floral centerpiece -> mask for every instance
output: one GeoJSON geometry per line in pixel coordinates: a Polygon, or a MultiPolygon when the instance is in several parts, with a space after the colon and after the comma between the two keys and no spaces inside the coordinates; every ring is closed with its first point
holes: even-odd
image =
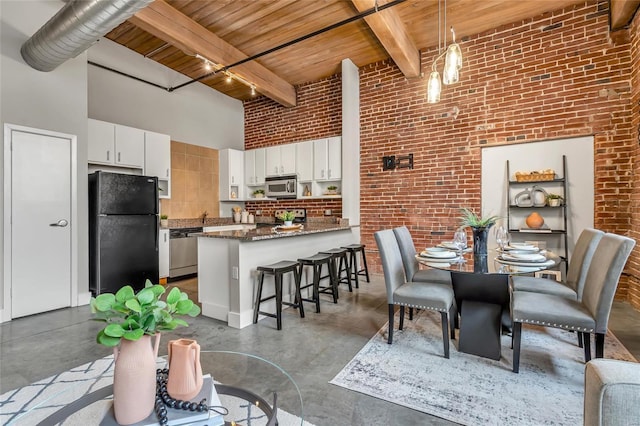
{"type": "Polygon", "coordinates": [[[277,216],[279,219],[283,221],[285,226],[291,226],[292,222],[295,218],[295,213],[292,211],[286,211],[277,216]]]}
{"type": "Polygon", "coordinates": [[[487,237],[488,231],[496,222],[500,217],[495,215],[484,217],[477,215],[473,210],[466,208],[461,208],[461,227],[471,227],[473,234],[474,248],[473,246],[474,254],[479,255],[477,254],[486,255],[487,253],[487,237]]]}
{"type": "Polygon", "coordinates": [[[159,332],[173,330],[180,326],[189,326],[185,321],[176,317],[180,315],[197,316],[200,312],[199,306],[189,299],[188,295],[176,287],[172,288],[164,301],[160,297],[167,291],[162,285],[154,284],[147,280],[143,289],[136,294],[131,286],[124,286],[114,294],[105,293],[91,299],[91,309],[96,321],[102,321],[108,324],[97,333],[97,342],[108,347],[114,347],[115,368],[114,375],[114,414],[118,423],[124,425],[136,423],[148,417],[153,410],[156,392],[156,360],[160,338],[159,332]],[[152,347],[151,336],[155,336],[155,342],[152,347]]]}

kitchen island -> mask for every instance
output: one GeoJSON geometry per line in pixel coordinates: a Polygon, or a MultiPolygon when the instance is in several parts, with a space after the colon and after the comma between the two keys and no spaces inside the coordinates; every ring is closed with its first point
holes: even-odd
{"type": "MultiPolygon", "coordinates": [[[[258,279],[257,267],[285,260],[294,260],[315,254],[320,251],[355,243],[359,240],[352,227],[342,224],[316,223],[306,223],[301,230],[285,232],[274,226],[247,226],[242,229],[197,233],[192,235],[198,237],[198,293],[203,315],[227,322],[230,327],[243,328],[252,324],[254,302],[258,279]]],[[[286,274],[283,281],[283,300],[291,300],[294,288],[292,274],[286,274]]],[[[274,292],[273,277],[266,275],[263,297],[274,292]]],[[[275,304],[273,300],[261,305],[261,310],[275,313],[275,304]]],[[[302,284],[312,279],[310,271],[303,271],[302,284]]]]}

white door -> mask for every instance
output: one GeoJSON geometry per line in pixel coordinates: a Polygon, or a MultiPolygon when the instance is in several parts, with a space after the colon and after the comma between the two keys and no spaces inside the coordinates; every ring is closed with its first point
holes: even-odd
{"type": "Polygon", "coordinates": [[[10,212],[5,209],[5,215],[10,214],[10,283],[4,283],[11,286],[11,316],[14,318],[70,306],[72,290],[72,227],[76,225],[72,221],[71,191],[72,187],[72,137],[56,136],[12,129],[11,134],[11,160],[10,212]]]}

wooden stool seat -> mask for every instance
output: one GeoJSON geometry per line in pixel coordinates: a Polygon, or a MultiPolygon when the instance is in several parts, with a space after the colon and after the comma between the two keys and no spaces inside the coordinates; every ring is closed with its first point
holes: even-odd
{"type": "Polygon", "coordinates": [[[258,267],[257,269],[260,273],[258,289],[254,310],[253,324],[257,324],[259,314],[271,317],[277,319],[277,329],[281,331],[282,325],[282,304],[294,307],[299,309],[300,317],[304,318],[304,311],[301,300],[300,278],[299,269],[299,262],[286,260],[272,264],[258,267]],[[296,287],[294,303],[287,302],[283,302],[282,298],[283,288],[282,278],[284,274],[289,272],[293,272],[296,287]],[[263,283],[265,274],[269,274],[274,276],[275,286],[275,294],[264,298],[262,298],[263,283]],[[276,298],[276,314],[260,311],[260,303],[276,298]]]}
{"type": "Polygon", "coordinates": [[[304,258],[298,259],[299,267],[299,275],[302,276],[302,270],[304,266],[311,266],[313,269],[313,278],[312,282],[300,286],[301,290],[309,287],[313,287],[312,298],[303,298],[300,300],[315,303],[316,307],[316,313],[320,313],[320,304],[319,293],[331,293],[333,297],[333,302],[337,303],[338,294],[337,293],[337,284],[335,279],[335,275],[332,264],[333,254],[327,254],[317,253],[317,254],[304,258]],[[321,273],[323,265],[327,265],[327,269],[329,272],[328,277],[330,280],[330,285],[325,287],[320,287],[320,283],[322,275],[321,273]]]}
{"type": "Polygon", "coordinates": [[[366,277],[366,281],[370,282],[367,264],[366,259],[365,248],[365,244],[350,244],[341,248],[347,249],[349,253],[349,268],[350,274],[352,278],[355,282],[355,287],[359,289],[359,276],[362,275],[366,277]],[[357,253],[360,253],[362,266],[359,270],[357,260],[357,253]]]}

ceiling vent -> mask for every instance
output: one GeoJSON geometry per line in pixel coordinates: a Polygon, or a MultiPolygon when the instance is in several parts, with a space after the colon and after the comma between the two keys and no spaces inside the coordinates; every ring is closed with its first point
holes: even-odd
{"type": "Polygon", "coordinates": [[[51,71],[69,59],[75,57],[86,50],[100,38],[152,2],[154,0],[71,0],[29,39],[21,46],[21,54],[24,60],[33,68],[40,71],[51,71]]]}

